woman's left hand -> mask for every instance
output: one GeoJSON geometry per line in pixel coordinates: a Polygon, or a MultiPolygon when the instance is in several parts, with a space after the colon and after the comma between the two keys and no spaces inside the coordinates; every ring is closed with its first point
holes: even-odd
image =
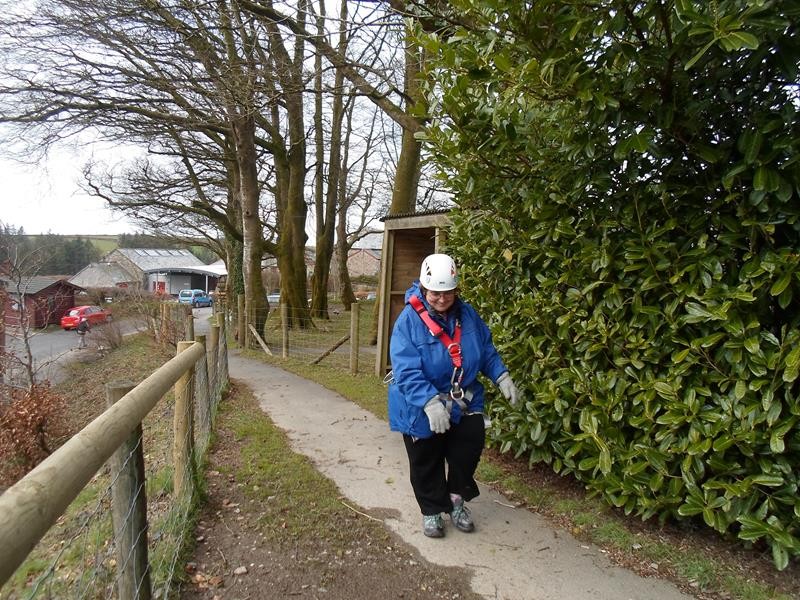
{"type": "Polygon", "coordinates": [[[511,406],[515,406],[518,401],[519,392],[508,371],[506,371],[497,379],[497,386],[502,394],[509,402],[511,406]]]}

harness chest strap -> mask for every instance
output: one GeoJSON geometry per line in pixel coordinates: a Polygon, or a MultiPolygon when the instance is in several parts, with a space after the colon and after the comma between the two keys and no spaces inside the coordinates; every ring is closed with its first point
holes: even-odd
{"type": "MultiPolygon", "coordinates": [[[[445,347],[454,366],[453,374],[451,378],[451,389],[449,393],[449,398],[459,404],[463,411],[467,411],[468,405],[464,401],[465,391],[459,386],[463,377],[461,346],[461,326],[460,321],[456,320],[453,338],[432,318],[423,304],[417,296],[411,296],[409,302],[433,336],[440,340],[445,347]]],[[[451,407],[448,403],[448,413],[451,407]]]]}
{"type": "Polygon", "coordinates": [[[462,365],[462,360],[460,343],[461,335],[461,328],[460,321],[456,320],[454,338],[451,338],[443,328],[437,322],[433,320],[425,307],[421,301],[417,296],[411,296],[409,302],[414,309],[428,328],[431,334],[442,342],[445,346],[455,367],[460,369],[462,365]]]}

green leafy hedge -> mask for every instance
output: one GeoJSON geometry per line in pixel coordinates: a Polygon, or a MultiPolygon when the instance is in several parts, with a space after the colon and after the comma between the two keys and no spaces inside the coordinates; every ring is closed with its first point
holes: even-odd
{"type": "Polygon", "coordinates": [[[451,250],[463,262],[464,292],[493,326],[496,342],[527,399],[518,409],[496,403],[492,438],[502,449],[572,474],[623,511],[659,520],[701,518],[714,530],[768,543],[778,569],[800,554],[800,502],[797,498],[800,457],[799,389],[800,337],[799,117],[795,83],[800,47],[791,34],[798,10],[789,2],[641,2],[625,13],[613,3],[536,3],[531,7],[496,0],[464,2],[471,26],[419,38],[433,57],[429,101],[441,113],[424,136],[458,201],[450,234],[451,250]]]}

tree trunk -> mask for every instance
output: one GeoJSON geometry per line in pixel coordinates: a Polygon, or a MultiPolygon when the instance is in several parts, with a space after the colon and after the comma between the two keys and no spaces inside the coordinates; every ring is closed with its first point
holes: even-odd
{"type": "MultiPolygon", "coordinates": [[[[389,214],[415,213],[420,169],[420,144],[414,137],[414,131],[404,127],[402,138],[401,152],[399,157],[389,214]]],[[[420,80],[421,66],[423,58],[421,48],[413,46],[407,42],[405,57],[406,61],[405,70],[405,92],[412,102],[419,103],[424,101],[420,91],[420,80]]],[[[373,314],[374,318],[369,338],[372,345],[377,344],[379,314],[381,301],[379,297],[374,306],[373,314]]],[[[407,39],[411,36],[407,33],[407,39]]]]}
{"type": "MultiPolygon", "coordinates": [[[[335,73],[329,158],[327,192],[325,198],[324,211],[318,209],[316,258],[314,270],[312,301],[312,313],[314,317],[328,319],[328,290],[330,278],[330,269],[334,247],[335,224],[340,193],[342,167],[342,136],[344,109],[342,93],[344,78],[342,69],[337,67],[335,73]]],[[[347,10],[346,1],[342,1],[340,8],[343,12],[340,17],[340,25],[338,51],[345,55],[347,41],[346,32],[347,10]]]]}
{"type": "Polygon", "coordinates": [[[245,298],[245,312],[248,323],[252,323],[258,331],[262,331],[267,315],[267,304],[261,276],[261,264],[263,253],[263,228],[259,211],[259,192],[255,144],[255,130],[254,121],[251,116],[235,117],[233,125],[237,149],[237,161],[239,173],[239,194],[242,210],[242,230],[243,234],[242,269],[245,298]]]}
{"type": "MultiPolygon", "coordinates": [[[[316,52],[315,57],[315,111],[314,118],[316,153],[315,188],[316,252],[312,278],[311,313],[314,318],[329,319],[327,298],[328,278],[324,263],[330,263],[328,248],[333,238],[329,232],[333,226],[329,219],[326,204],[325,179],[325,142],[324,138],[322,93],[323,87],[322,53],[316,52]]],[[[317,18],[317,31],[319,36],[324,36],[325,2],[320,0],[317,18]]],[[[333,169],[333,160],[334,136],[336,136],[336,127],[331,127],[331,160],[329,169],[333,169]]],[[[328,181],[328,190],[333,185],[330,175],[328,181]]]]}
{"type": "Polygon", "coordinates": [[[348,267],[349,250],[350,246],[347,241],[346,220],[346,209],[340,215],[336,226],[337,232],[337,240],[335,252],[335,257],[340,288],[340,301],[343,303],[345,311],[349,311],[351,304],[355,302],[356,298],[353,289],[348,267]]]}

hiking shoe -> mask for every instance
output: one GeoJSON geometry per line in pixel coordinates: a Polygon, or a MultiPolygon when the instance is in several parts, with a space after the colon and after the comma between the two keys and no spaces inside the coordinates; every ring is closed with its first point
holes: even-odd
{"type": "Polygon", "coordinates": [[[459,498],[452,503],[454,507],[450,515],[451,521],[458,530],[468,533],[474,531],[474,526],[469,509],[465,505],[463,499],[459,498]]]}
{"type": "Polygon", "coordinates": [[[426,537],[439,538],[444,537],[444,522],[442,517],[439,513],[435,515],[423,515],[423,532],[426,537]]]}

